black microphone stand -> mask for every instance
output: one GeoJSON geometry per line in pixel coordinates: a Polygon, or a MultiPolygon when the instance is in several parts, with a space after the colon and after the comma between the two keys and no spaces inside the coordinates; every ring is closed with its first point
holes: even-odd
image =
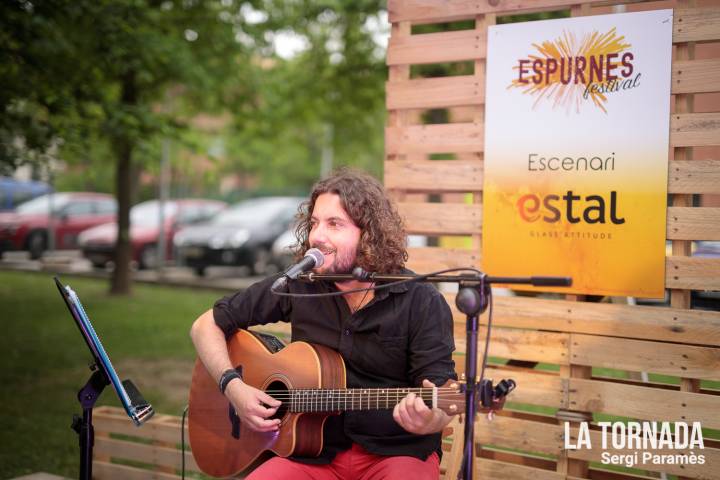
{"type": "Polygon", "coordinates": [[[90,367],[92,374],[84,386],[77,394],[77,398],[82,408],[83,412],[82,419],[77,414],[73,415],[72,429],[75,430],[79,437],[80,453],[80,471],[79,476],[80,480],[92,480],[92,463],[94,443],[94,428],[92,422],[93,409],[96,402],[105,387],[111,383],[103,370],[99,368],[94,362],[90,367]]]}
{"type": "MultiPolygon", "coordinates": [[[[572,279],[568,277],[533,276],[527,277],[511,277],[489,276],[483,273],[455,275],[380,274],[367,272],[357,267],[352,274],[326,274],[304,273],[297,276],[298,280],[309,282],[321,281],[340,282],[355,280],[365,282],[384,283],[407,280],[437,283],[448,282],[460,285],[455,300],[457,308],[466,316],[466,361],[465,410],[466,418],[464,428],[464,451],[462,465],[457,479],[469,480],[473,478],[474,448],[474,423],[477,411],[477,395],[485,402],[480,388],[492,387],[481,379],[480,383],[476,382],[477,370],[477,345],[479,318],[489,305],[492,297],[491,284],[520,284],[536,286],[572,286],[572,279]]],[[[488,321],[488,330],[492,327],[488,321]]]]}

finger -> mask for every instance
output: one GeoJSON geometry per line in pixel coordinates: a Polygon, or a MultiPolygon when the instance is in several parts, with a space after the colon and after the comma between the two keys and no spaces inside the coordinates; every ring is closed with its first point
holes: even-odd
{"type": "Polygon", "coordinates": [[[269,431],[278,430],[280,422],[278,419],[268,420],[264,419],[260,417],[252,416],[250,419],[250,423],[254,426],[256,431],[269,431]]]}
{"type": "Polygon", "coordinates": [[[273,407],[272,408],[268,408],[260,404],[256,404],[249,409],[251,414],[260,417],[264,419],[267,418],[275,413],[277,409],[273,407]]]}
{"type": "Polygon", "coordinates": [[[396,405],[393,410],[393,419],[401,426],[403,426],[401,416],[400,418],[399,411],[399,404],[396,404],[396,405]]]}
{"type": "Polygon", "coordinates": [[[414,404],[414,410],[417,415],[423,418],[427,418],[429,415],[433,415],[430,409],[420,397],[416,397],[414,404]]]}
{"type": "Polygon", "coordinates": [[[424,388],[433,388],[437,386],[432,382],[426,379],[424,379],[422,383],[424,388]]]}
{"type": "Polygon", "coordinates": [[[407,397],[401,401],[401,402],[398,406],[398,413],[401,420],[401,426],[409,431],[413,431],[415,427],[414,421],[408,411],[408,401],[407,397]]]}
{"type": "Polygon", "coordinates": [[[405,399],[406,403],[406,410],[409,415],[413,415],[414,414],[416,397],[414,393],[409,393],[406,397],[405,399]]]}
{"type": "Polygon", "coordinates": [[[279,407],[281,404],[281,402],[261,391],[258,397],[259,401],[267,405],[274,407],[279,407]]]}

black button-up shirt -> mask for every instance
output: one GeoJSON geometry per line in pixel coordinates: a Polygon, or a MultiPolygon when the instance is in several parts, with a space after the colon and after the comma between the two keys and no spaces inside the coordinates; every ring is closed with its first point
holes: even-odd
{"type": "MultiPolygon", "coordinates": [[[[444,298],[432,285],[419,283],[404,284],[376,291],[373,300],[353,314],[342,297],[302,298],[281,297],[270,293],[270,286],[277,276],[272,276],[242,291],[217,301],[213,310],[215,321],[228,338],[238,329],[280,321],[291,321],[292,340],[325,345],[339,352],[346,363],[347,388],[419,387],[426,378],[439,386],[456,376],[451,355],[454,349],[452,314],[444,298]]],[[[418,435],[408,433],[393,420],[391,410],[349,411],[339,415],[331,415],[325,423],[323,451],[318,458],[293,458],[309,463],[329,463],[336,453],[348,449],[354,441],[373,454],[411,456],[425,460],[434,450],[440,454],[440,434],[418,435]]],[[[293,293],[314,293],[338,291],[334,284],[320,282],[311,284],[291,280],[288,290],[293,293]]]]}

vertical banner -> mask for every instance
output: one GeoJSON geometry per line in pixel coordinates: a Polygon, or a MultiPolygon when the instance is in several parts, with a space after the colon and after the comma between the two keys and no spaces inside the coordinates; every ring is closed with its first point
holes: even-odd
{"type": "Polygon", "coordinates": [[[569,293],[664,297],[666,224],[672,39],[672,9],[647,12],[617,14],[492,26],[488,33],[483,216],[483,268],[490,275],[572,275],[574,287],[554,290],[569,293]]]}

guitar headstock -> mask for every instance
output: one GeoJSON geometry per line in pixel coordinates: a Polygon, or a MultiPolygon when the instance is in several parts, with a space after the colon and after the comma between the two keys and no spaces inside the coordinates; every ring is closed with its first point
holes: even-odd
{"type": "MultiPolygon", "coordinates": [[[[515,388],[516,384],[512,379],[502,380],[495,386],[491,380],[486,379],[478,384],[478,394],[476,398],[476,404],[479,411],[501,410],[504,405],[506,396],[515,388]]],[[[438,389],[437,400],[437,407],[450,415],[465,413],[465,389],[466,383],[462,381],[449,380],[447,383],[438,389]]]]}

